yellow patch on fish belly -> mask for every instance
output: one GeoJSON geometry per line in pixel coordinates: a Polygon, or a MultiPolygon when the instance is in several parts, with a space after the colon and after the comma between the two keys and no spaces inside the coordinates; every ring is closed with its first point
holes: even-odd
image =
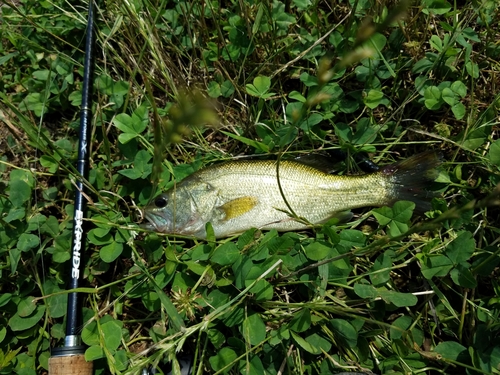
{"type": "Polygon", "coordinates": [[[225,214],[224,220],[229,220],[235,218],[244,214],[252,209],[259,202],[255,197],[247,196],[232,200],[219,207],[225,214]]]}

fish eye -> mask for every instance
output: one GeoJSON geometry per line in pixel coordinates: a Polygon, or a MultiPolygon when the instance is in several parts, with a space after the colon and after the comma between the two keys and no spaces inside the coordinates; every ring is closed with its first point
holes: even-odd
{"type": "Polygon", "coordinates": [[[166,198],[162,196],[156,198],[154,202],[155,206],[158,208],[162,208],[166,207],[168,202],[166,198]]]}

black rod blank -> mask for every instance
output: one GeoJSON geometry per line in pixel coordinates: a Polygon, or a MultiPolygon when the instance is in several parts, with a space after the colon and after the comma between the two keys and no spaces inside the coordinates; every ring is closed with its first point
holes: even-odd
{"type": "MultiPolygon", "coordinates": [[[[78,288],[80,282],[83,278],[83,253],[85,246],[85,232],[83,222],[84,215],[86,208],[86,200],[84,194],[85,187],[83,182],[88,179],[89,163],[90,142],[92,118],[92,84],[93,62],[94,31],[93,22],[93,0],[89,0],[87,29],[86,34],[84,69],[80,121],[78,155],[77,165],[78,177],[77,175],[73,225],[73,234],[71,250],[71,267],[69,288],[72,289],[78,288]]],[[[68,297],[66,332],[65,346],[70,347],[80,345],[79,329],[81,328],[82,318],[81,296],[76,292],[71,292],[68,297]]]]}
{"type": "MultiPolygon", "coordinates": [[[[92,116],[92,103],[91,99],[92,91],[93,47],[94,43],[93,8],[93,0],[89,0],[85,48],[84,74],[83,79],[81,111],[80,116],[79,143],[78,148],[77,173],[73,227],[73,235],[71,249],[71,266],[69,288],[74,289],[79,287],[80,280],[83,279],[83,254],[85,247],[85,233],[83,220],[86,209],[86,200],[84,194],[85,187],[84,183],[88,179],[90,143],[92,116]]],[[[81,295],[76,292],[71,292],[68,297],[65,343],[64,347],[53,348],[48,362],[50,375],[93,375],[93,363],[85,360],[85,346],[81,345],[80,330],[82,326],[82,312],[81,295]]]]}
{"type": "MultiPolygon", "coordinates": [[[[94,39],[93,12],[93,0],[89,0],[85,48],[85,54],[80,121],[76,184],[75,203],[73,225],[73,235],[71,249],[71,266],[69,288],[73,289],[78,288],[80,282],[83,278],[83,254],[85,247],[85,233],[83,220],[86,209],[86,200],[84,194],[85,187],[84,183],[88,179],[90,143],[92,116],[92,103],[91,99],[92,88],[93,52],[94,39]]],[[[82,326],[82,312],[81,295],[76,292],[71,292],[68,297],[65,343],[64,347],[53,348],[48,362],[50,375],[93,375],[93,363],[85,361],[85,346],[81,345],[80,330],[82,326]]]]}

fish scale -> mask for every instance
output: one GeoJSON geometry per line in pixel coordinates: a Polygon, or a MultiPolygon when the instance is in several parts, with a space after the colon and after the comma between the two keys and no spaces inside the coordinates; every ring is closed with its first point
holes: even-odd
{"type": "Polygon", "coordinates": [[[412,200],[423,206],[427,204],[421,199],[426,196],[423,188],[430,178],[429,174],[439,162],[438,157],[431,151],[413,157],[401,162],[389,165],[374,173],[352,176],[328,174],[311,166],[295,161],[284,160],[279,163],[270,160],[258,161],[231,161],[214,165],[203,169],[186,178],[172,189],[161,195],[144,209],[144,214],[149,223],[145,227],[159,232],[204,238],[206,237],[205,225],[210,222],[217,237],[225,237],[243,232],[251,227],[262,229],[276,229],[282,231],[304,229],[311,225],[323,223],[336,216],[345,216],[345,211],[358,207],[388,205],[399,199],[412,200]],[[277,170],[279,166],[279,185],[277,170]]]}
{"type": "MultiPolygon", "coordinates": [[[[372,186],[376,179],[372,175],[356,176],[345,176],[329,175],[311,167],[305,166],[293,161],[281,161],[279,174],[282,191],[292,210],[299,216],[308,219],[311,223],[329,219],[332,213],[373,203],[377,205],[386,203],[387,189],[380,185],[377,190],[363,188],[363,186],[372,186]]],[[[276,161],[244,161],[242,162],[231,162],[218,168],[215,174],[210,168],[200,173],[199,178],[206,180],[210,180],[210,184],[220,190],[220,194],[224,201],[235,199],[247,195],[259,197],[260,207],[254,207],[261,209],[267,207],[277,212],[265,219],[259,220],[260,215],[259,210],[253,210],[247,214],[246,218],[251,218],[262,227],[267,222],[289,218],[286,214],[275,209],[289,210],[279,189],[276,171],[276,161]],[[256,176],[261,177],[256,184],[256,176]]],[[[294,227],[288,224],[289,228],[294,227]]]]}

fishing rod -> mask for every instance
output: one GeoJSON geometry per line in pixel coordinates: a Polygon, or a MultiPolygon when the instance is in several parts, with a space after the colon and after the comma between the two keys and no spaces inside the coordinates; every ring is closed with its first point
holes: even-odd
{"type": "MultiPolygon", "coordinates": [[[[76,184],[75,200],[73,224],[73,234],[71,250],[71,265],[69,289],[75,289],[79,287],[80,282],[83,278],[83,253],[85,246],[85,232],[83,228],[83,220],[86,207],[86,200],[84,196],[84,182],[88,179],[91,126],[92,120],[92,102],[91,98],[92,92],[93,50],[94,41],[93,10],[94,0],[89,0],[85,47],[85,53],[81,108],[77,168],[78,173],[76,184]]],[[[93,363],[85,361],[84,355],[86,347],[81,344],[80,330],[82,326],[82,317],[81,294],[72,291],[68,296],[68,302],[66,319],[66,333],[64,347],[53,348],[49,362],[49,375],[91,375],[93,371],[93,363]]]]}

